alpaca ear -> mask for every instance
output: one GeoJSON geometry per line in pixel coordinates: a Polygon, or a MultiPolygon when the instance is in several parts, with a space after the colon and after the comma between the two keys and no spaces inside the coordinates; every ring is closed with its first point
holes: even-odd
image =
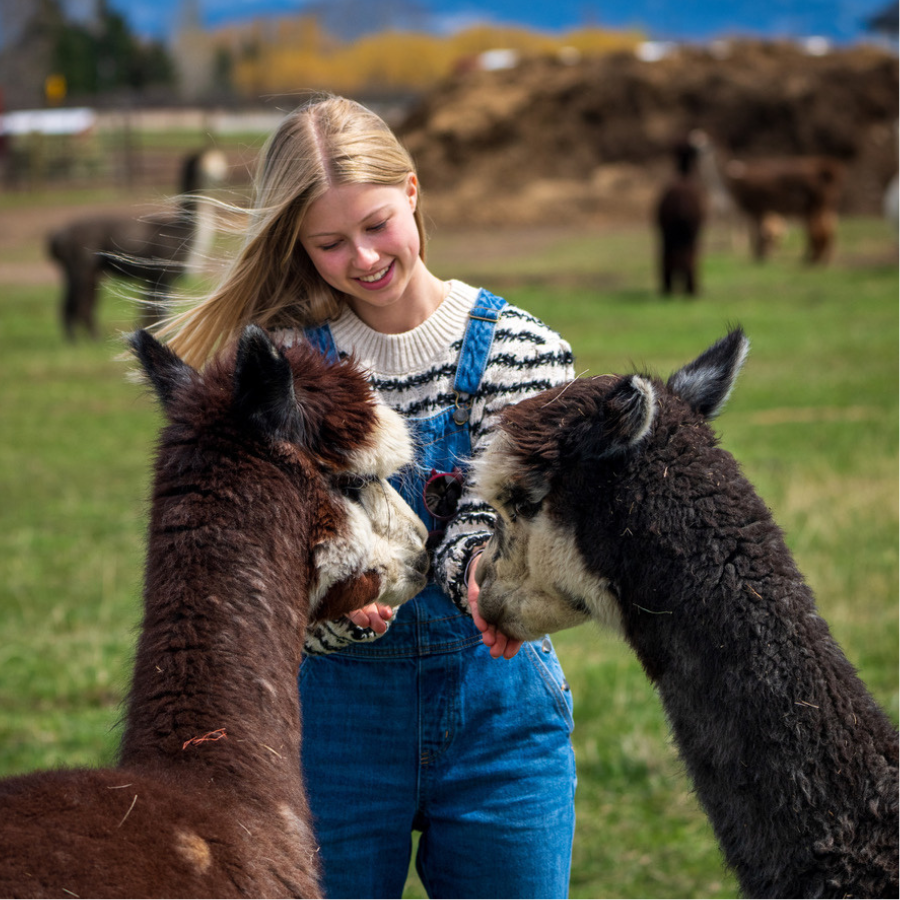
{"type": "Polygon", "coordinates": [[[165,412],[169,412],[173,398],[177,391],[188,384],[196,373],[189,365],[184,362],[169,348],[158,341],[146,330],[142,329],[126,337],[132,350],[140,362],[156,393],[165,412]]]}
{"type": "Polygon", "coordinates": [[[588,416],[571,429],[576,453],[582,458],[597,459],[623,453],[639,442],[649,431],[655,415],[655,391],[652,384],[642,376],[634,374],[621,379],[601,398],[596,413],[588,416]]]}
{"type": "Polygon", "coordinates": [[[695,360],[672,375],[668,381],[669,389],[707,419],[715,418],[724,406],[731,392],[749,349],[749,341],[739,327],[708,349],[695,360]]]}
{"type": "Polygon", "coordinates": [[[234,399],[237,412],[257,431],[273,440],[284,440],[302,445],[305,435],[304,424],[295,393],[293,372],[289,363],[282,351],[276,347],[263,329],[254,324],[246,327],[240,339],[237,354],[234,379],[234,399]]]}

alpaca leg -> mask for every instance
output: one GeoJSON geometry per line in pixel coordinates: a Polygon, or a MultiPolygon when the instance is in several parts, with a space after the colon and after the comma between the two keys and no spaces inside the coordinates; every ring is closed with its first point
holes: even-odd
{"type": "Polygon", "coordinates": [[[810,263],[825,262],[829,258],[833,243],[836,221],[836,214],[829,210],[817,210],[809,216],[806,223],[808,240],[806,256],[806,261],[810,263]]]}
{"type": "Polygon", "coordinates": [[[95,269],[91,269],[82,280],[79,293],[77,309],[77,320],[86,330],[92,339],[98,339],[99,331],[96,321],[96,316],[99,282],[99,272],[95,269]]]}
{"type": "Polygon", "coordinates": [[[94,339],[98,335],[95,319],[96,296],[98,279],[96,270],[73,271],[67,268],[65,272],[66,287],[63,300],[62,318],[65,335],[71,341],[77,340],[76,329],[82,325],[94,339]]]}
{"type": "Polygon", "coordinates": [[[74,342],[76,338],[75,329],[77,317],[77,285],[68,273],[65,274],[65,286],[61,311],[63,328],[65,336],[70,342],[74,342]]]}
{"type": "Polygon", "coordinates": [[[684,274],[685,286],[686,293],[690,296],[696,296],[697,292],[695,264],[693,261],[686,266],[684,274]]]}
{"type": "Polygon", "coordinates": [[[673,288],[673,266],[670,251],[663,251],[660,267],[660,291],[662,295],[667,296],[671,295],[673,288]]]}
{"type": "Polygon", "coordinates": [[[756,261],[761,262],[766,259],[768,252],[768,247],[765,239],[765,235],[761,220],[758,216],[754,216],[749,219],[749,233],[752,255],[756,261]]]}

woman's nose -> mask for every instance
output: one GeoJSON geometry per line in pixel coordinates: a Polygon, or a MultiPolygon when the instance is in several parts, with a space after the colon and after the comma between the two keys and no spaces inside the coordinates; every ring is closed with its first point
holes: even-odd
{"type": "Polygon", "coordinates": [[[361,268],[366,268],[377,262],[379,254],[375,248],[366,244],[358,244],[356,247],[356,263],[361,268]]]}

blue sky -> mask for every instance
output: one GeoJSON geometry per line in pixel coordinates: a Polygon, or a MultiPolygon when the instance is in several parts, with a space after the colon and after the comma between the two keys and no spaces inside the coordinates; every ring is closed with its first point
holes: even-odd
{"type": "MultiPolygon", "coordinates": [[[[418,5],[426,10],[428,30],[451,31],[476,21],[523,24],[540,30],[563,31],[589,23],[619,29],[637,26],[656,39],[698,40],[735,34],[787,38],[820,35],[841,43],[865,38],[864,20],[887,5],[887,0],[631,0],[614,3],[571,0],[418,0],[418,5]]],[[[204,26],[213,26],[269,14],[299,13],[314,0],[195,0],[204,26]]],[[[185,0],[109,0],[128,20],[133,30],[144,36],[163,38],[182,20],[185,0]]],[[[398,8],[397,0],[368,0],[368,7],[398,8]]],[[[69,0],[72,6],[89,5],[92,0],[69,0]]]]}

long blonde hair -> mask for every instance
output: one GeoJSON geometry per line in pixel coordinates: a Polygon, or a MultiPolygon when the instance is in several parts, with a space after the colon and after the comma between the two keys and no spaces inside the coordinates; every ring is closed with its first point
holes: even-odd
{"type": "MultiPolygon", "coordinates": [[[[251,321],[266,327],[313,327],[339,315],[343,307],[342,297],[321,278],[299,241],[300,227],[308,209],[332,185],[358,184],[401,185],[415,169],[411,157],[381,117],[355,101],[330,95],[309,100],[286,116],[266,143],[259,160],[255,180],[255,195],[244,242],[217,288],[187,310],[170,318],[159,332],[182,358],[195,367],[202,365],[217,347],[226,343],[251,321]]],[[[425,237],[420,202],[414,212],[424,260],[425,237]]]]}

